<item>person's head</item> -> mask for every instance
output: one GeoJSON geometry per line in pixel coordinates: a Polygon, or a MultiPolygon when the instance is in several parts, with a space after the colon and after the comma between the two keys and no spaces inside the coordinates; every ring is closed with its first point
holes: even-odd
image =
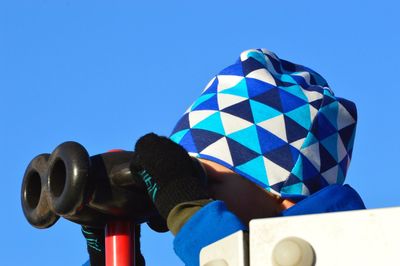
{"type": "Polygon", "coordinates": [[[192,156],[218,164],[280,198],[297,201],[310,195],[330,184],[343,184],[346,175],[352,153],[357,117],[355,105],[351,102],[335,96],[325,80],[317,73],[309,68],[280,59],[270,51],[263,49],[255,49],[242,52],[237,62],[223,70],[209,82],[201,95],[189,108],[177,124],[170,138],[184,147],[192,156]]]}

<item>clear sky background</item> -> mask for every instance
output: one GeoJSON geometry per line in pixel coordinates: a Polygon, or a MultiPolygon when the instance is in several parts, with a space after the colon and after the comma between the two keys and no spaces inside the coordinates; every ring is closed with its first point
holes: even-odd
{"type": "MultiPolygon", "coordinates": [[[[309,1],[249,1],[166,1],[34,0],[0,1],[0,125],[1,213],[0,219],[1,233],[0,256],[2,265],[81,265],[87,258],[85,242],[77,225],[62,219],[50,229],[40,230],[31,227],[24,218],[20,205],[20,187],[25,168],[31,159],[39,153],[50,152],[59,144],[67,140],[73,140],[82,143],[92,155],[116,148],[131,150],[136,140],[142,135],[151,131],[168,135],[181,115],[218,71],[236,60],[241,51],[251,48],[269,48],[280,57],[313,68],[326,78],[337,96],[353,100],[358,106],[359,121],[354,153],[347,180],[361,195],[369,208],[400,206],[399,145],[399,124],[400,21],[398,12],[400,5],[397,0],[309,1]]],[[[168,265],[183,265],[173,253],[171,234],[155,234],[143,225],[142,246],[149,266],[168,265]]]]}

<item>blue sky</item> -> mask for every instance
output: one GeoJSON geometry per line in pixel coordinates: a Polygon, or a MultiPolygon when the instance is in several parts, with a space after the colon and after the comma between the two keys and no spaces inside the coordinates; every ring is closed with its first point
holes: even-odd
{"type": "MultiPolygon", "coordinates": [[[[336,95],[354,101],[358,107],[359,121],[354,153],[347,180],[361,195],[369,208],[400,206],[400,177],[398,171],[400,145],[398,140],[400,127],[398,110],[400,93],[398,88],[400,35],[398,11],[400,6],[396,0],[367,1],[307,1],[148,1],[81,1],[15,0],[0,2],[0,148],[0,165],[3,188],[0,197],[2,204],[1,224],[3,240],[1,255],[3,265],[79,265],[87,259],[84,240],[77,225],[62,219],[49,230],[36,230],[26,222],[20,206],[20,189],[23,173],[31,158],[40,153],[50,152],[61,142],[72,140],[82,143],[92,155],[114,148],[131,149],[140,136],[151,131],[168,135],[180,116],[208,82],[219,70],[235,61],[241,51],[251,48],[269,48],[281,57],[313,68],[327,79],[336,95]]],[[[172,251],[172,235],[153,233],[144,225],[142,238],[143,252],[149,265],[182,265],[172,251]]]]}

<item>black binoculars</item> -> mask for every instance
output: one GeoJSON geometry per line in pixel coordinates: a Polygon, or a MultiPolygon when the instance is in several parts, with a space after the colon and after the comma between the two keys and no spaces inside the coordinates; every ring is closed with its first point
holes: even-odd
{"type": "Polygon", "coordinates": [[[30,224],[38,228],[47,228],[56,223],[60,216],[79,224],[94,227],[102,228],[109,222],[125,220],[135,223],[149,222],[151,227],[157,231],[167,231],[165,222],[159,215],[147,193],[144,185],[136,174],[131,171],[130,165],[134,152],[116,150],[101,154],[89,156],[87,150],[79,143],[70,141],[61,144],[50,154],[41,154],[32,159],[24,174],[21,192],[21,199],[24,215],[30,224]]]}

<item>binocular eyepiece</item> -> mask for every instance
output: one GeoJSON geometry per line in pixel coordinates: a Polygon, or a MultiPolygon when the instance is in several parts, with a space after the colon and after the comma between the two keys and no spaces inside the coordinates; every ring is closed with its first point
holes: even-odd
{"type": "Polygon", "coordinates": [[[104,227],[107,223],[118,220],[128,220],[136,223],[153,222],[156,231],[167,231],[165,221],[160,223],[160,217],[153,204],[143,184],[138,176],[130,171],[130,164],[134,152],[122,151],[116,151],[90,156],[84,147],[80,143],[70,141],[61,144],[50,154],[41,154],[32,159],[25,172],[22,183],[21,196],[22,209],[26,218],[31,225],[38,228],[47,228],[56,223],[60,216],[79,224],[96,227],[104,227]]]}

